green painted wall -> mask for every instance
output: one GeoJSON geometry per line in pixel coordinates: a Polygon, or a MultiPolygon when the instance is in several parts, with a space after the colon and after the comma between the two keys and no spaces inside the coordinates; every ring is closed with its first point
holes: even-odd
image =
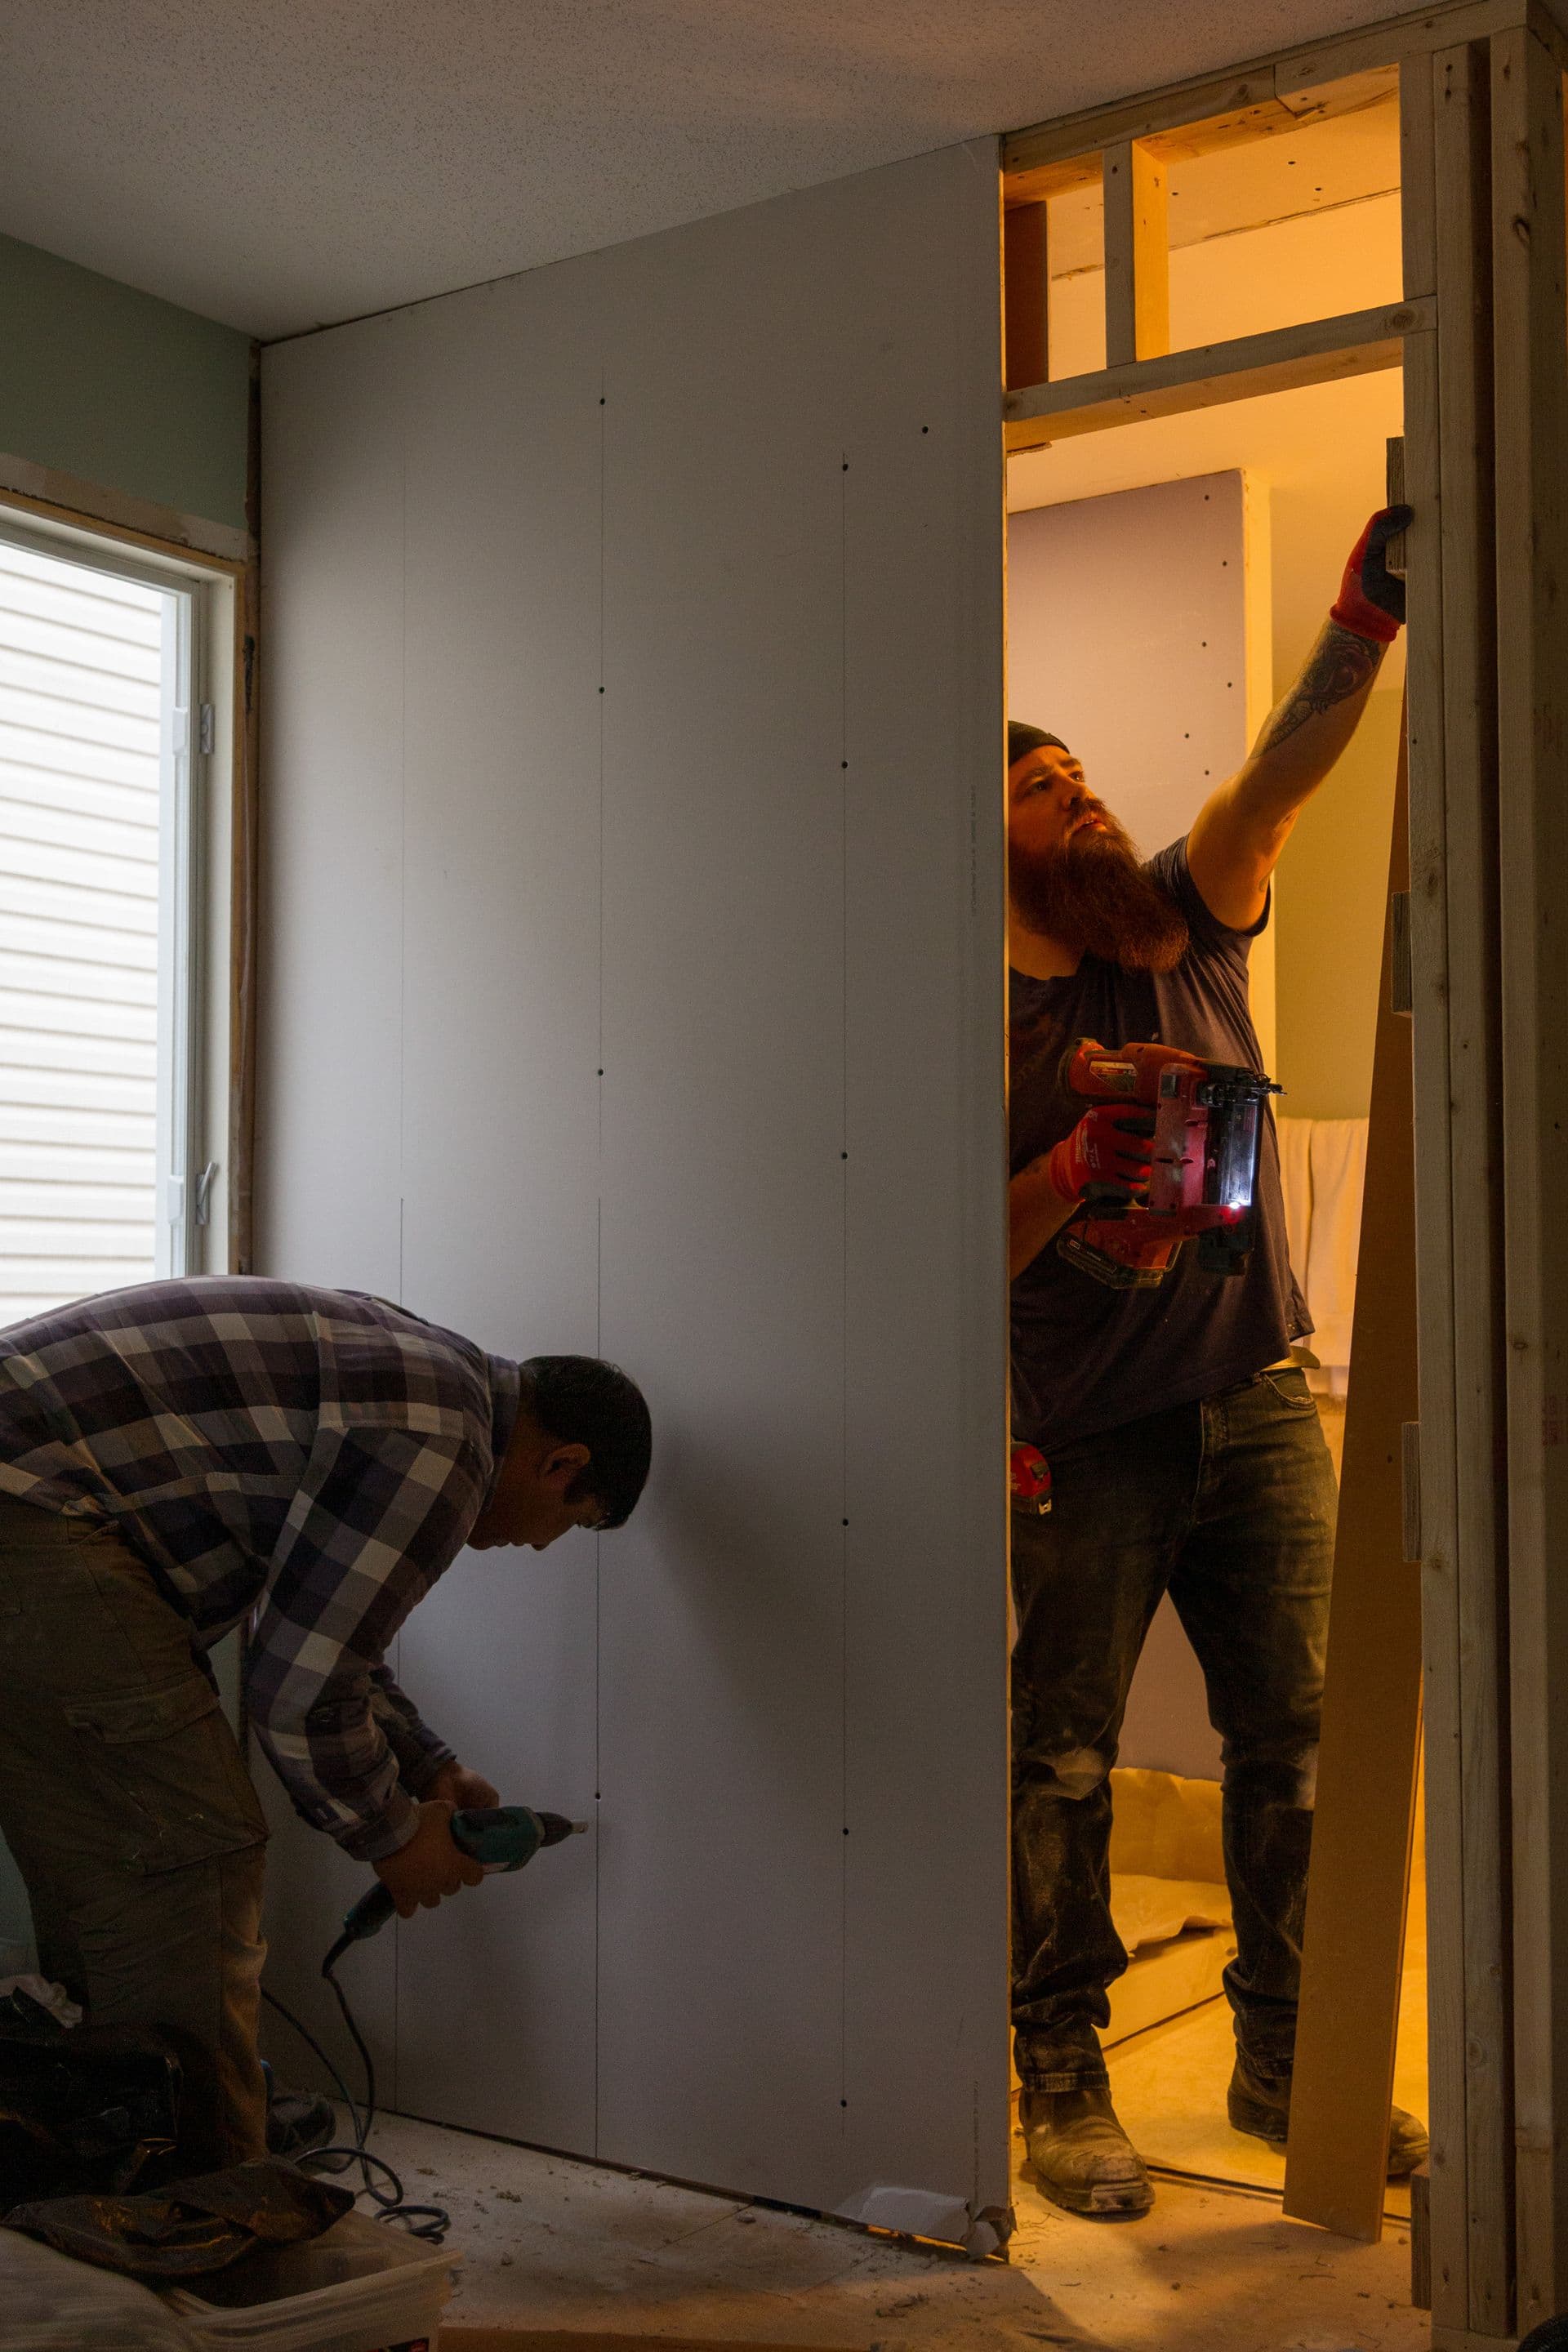
{"type": "Polygon", "coordinates": [[[244,528],[250,343],[244,334],[29,246],[0,236],[0,451],[220,524],[244,528]]]}

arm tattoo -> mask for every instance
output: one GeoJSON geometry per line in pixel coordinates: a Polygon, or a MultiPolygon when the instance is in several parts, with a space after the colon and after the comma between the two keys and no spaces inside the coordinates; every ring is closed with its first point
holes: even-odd
{"type": "Polygon", "coordinates": [[[1268,718],[1254,751],[1256,754],[1274,750],[1310,719],[1356,695],[1375,677],[1386,648],[1331,621],[1328,621],[1294,685],[1268,718]]]}

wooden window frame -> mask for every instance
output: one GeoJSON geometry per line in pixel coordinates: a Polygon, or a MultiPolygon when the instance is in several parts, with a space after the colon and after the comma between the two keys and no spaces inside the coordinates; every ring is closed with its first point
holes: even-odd
{"type": "Polygon", "coordinates": [[[1552,1211],[1568,1125],[1568,927],[1554,907],[1568,872],[1568,604],[1554,589],[1568,572],[1568,252],[1563,152],[1564,0],[1458,0],[1207,79],[1009,134],[1001,142],[1007,372],[1003,411],[1008,449],[1400,363],[1405,382],[1410,615],[1408,763],[1423,1679],[1425,1700],[1433,2147],[1429,2202],[1433,2342],[1444,2352],[1507,2345],[1568,2305],[1568,1347],[1561,1336],[1568,1243],[1552,1211]],[[1404,287],[1400,303],[1184,352],[1159,347],[1165,257],[1154,179],[1170,160],[1283,132],[1397,87],[1400,98],[1404,287]],[[1107,179],[1107,362],[1096,373],[1047,379],[1046,205],[1051,194],[1107,179]]]}

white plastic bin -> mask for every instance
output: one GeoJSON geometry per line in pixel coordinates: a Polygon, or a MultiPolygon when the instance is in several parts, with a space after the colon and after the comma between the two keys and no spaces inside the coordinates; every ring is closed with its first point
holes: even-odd
{"type": "Polygon", "coordinates": [[[239,2276],[222,2272],[203,2282],[200,2293],[189,2287],[166,2291],[164,2300],[203,2347],[265,2347],[265,2352],[403,2352],[403,2347],[437,2351],[441,2316],[460,2256],[354,2211],[346,2214],[317,2240],[247,2260],[239,2276]]]}

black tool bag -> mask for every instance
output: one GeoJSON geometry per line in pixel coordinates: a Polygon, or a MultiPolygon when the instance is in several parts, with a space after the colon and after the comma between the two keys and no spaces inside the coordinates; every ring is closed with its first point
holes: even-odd
{"type": "Polygon", "coordinates": [[[0,2214],[25,2200],[78,2194],[124,2194],[152,2161],[171,2155],[176,2143],[180,2091],[180,2064],[171,2047],[154,2032],[61,2025],[47,2011],[20,1990],[0,2001],[0,2214]]]}

